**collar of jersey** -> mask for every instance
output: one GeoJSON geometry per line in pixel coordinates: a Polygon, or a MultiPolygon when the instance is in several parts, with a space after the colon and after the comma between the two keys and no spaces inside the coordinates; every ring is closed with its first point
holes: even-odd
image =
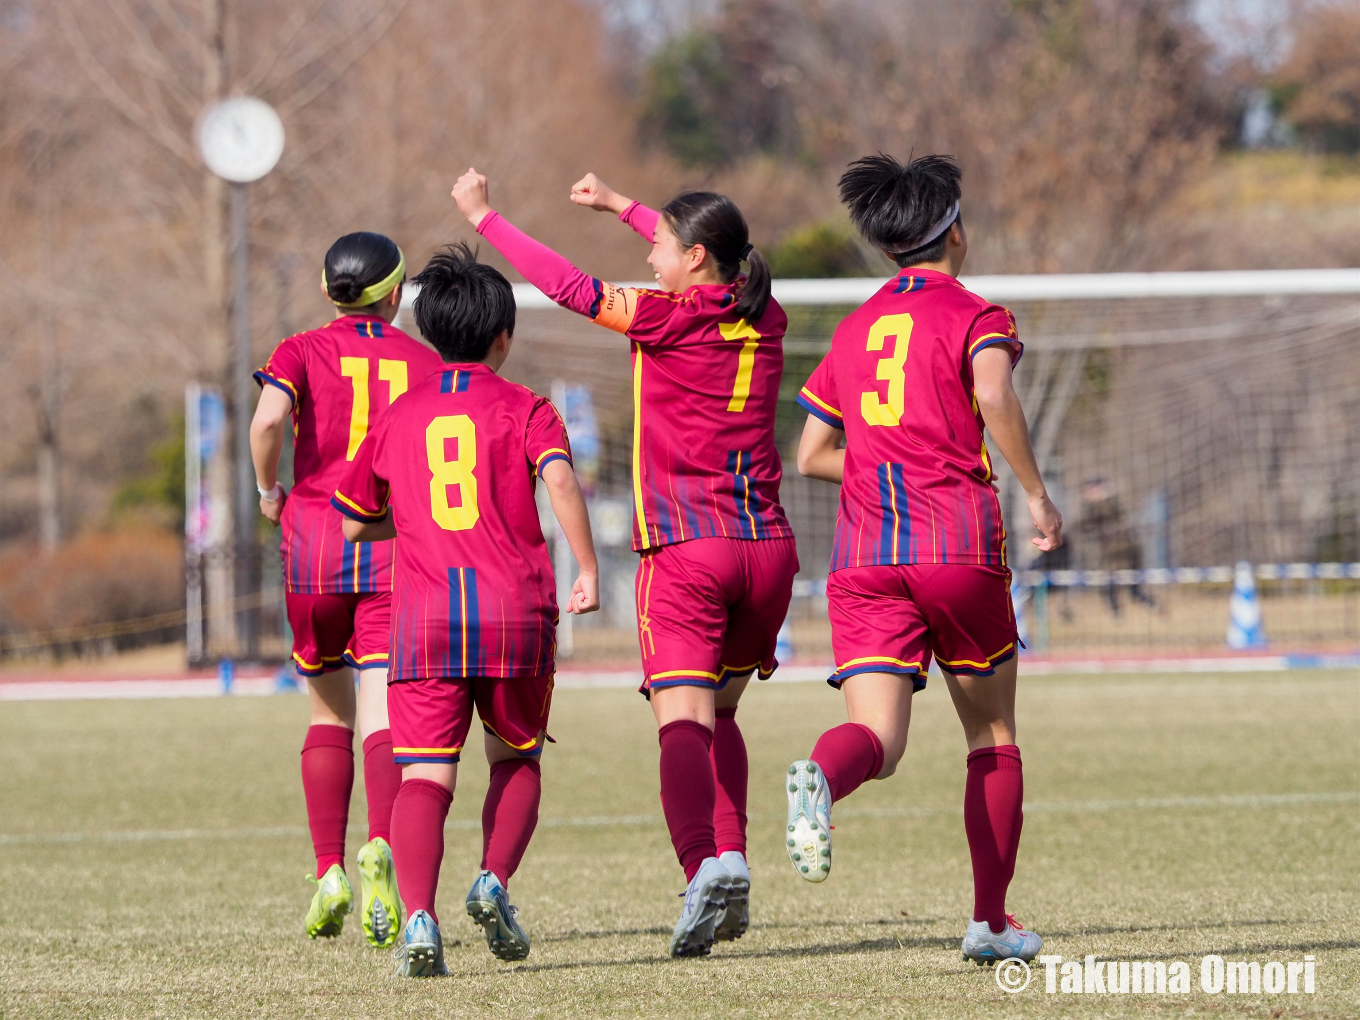
{"type": "Polygon", "coordinates": [[[896,280],[910,276],[935,279],[964,287],[958,278],[946,273],[934,270],[915,268],[903,268],[892,279],[896,280]]]}
{"type": "Polygon", "coordinates": [[[484,362],[446,362],[442,364],[441,371],[457,370],[462,371],[482,371],[491,372],[491,369],[484,362]]]}

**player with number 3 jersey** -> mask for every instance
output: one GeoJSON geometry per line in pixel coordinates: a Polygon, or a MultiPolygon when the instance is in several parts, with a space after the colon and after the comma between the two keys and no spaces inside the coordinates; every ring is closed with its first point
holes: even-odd
{"type": "Polygon", "coordinates": [[[784,778],[789,804],[784,846],[797,872],[808,881],[822,882],[831,870],[831,807],[867,780],[891,776],[905,752],[913,692],[923,688],[932,655],[939,664],[963,727],[969,752],[964,817],[973,866],[975,907],[962,944],[963,956],[979,963],[1035,956],[1043,942],[1005,913],[1005,899],[1019,847],[1023,785],[1014,714],[1018,635],[1010,597],[1004,526],[982,430],[987,426],[1027,494],[1040,550],[1059,547],[1063,520],[1047,496],[1010,374],[1023,349],[1010,313],[969,292],[957,279],[968,249],[960,211],[960,169],[950,156],[925,156],[904,165],[882,154],[855,161],[840,180],[841,196],[863,236],[897,264],[899,272],[836,328],[830,351],[798,396],[809,415],[797,455],[801,473],[841,484],[840,506],[827,587],[836,669],[829,682],[843,691],[850,721],[823,734],[808,758],[793,762],[784,778]]]}
{"type": "Polygon", "coordinates": [[[317,889],[304,926],[311,937],[337,935],[353,898],[343,868],[345,835],[354,769],[352,745],[356,720],[363,749],[369,839],[358,855],[365,936],[376,946],[392,945],[401,924],[390,855],[390,815],[400,776],[392,757],[386,695],[392,580],[392,546],[346,542],[329,500],[337,481],[394,402],[442,363],[432,350],[392,325],[400,306],[406,264],[399,248],[382,234],[363,232],[340,237],[327,253],[322,288],[340,313],[329,325],[284,339],[255,376],[263,389],[250,434],[263,515],[281,527],[286,609],[294,637],[293,656],[298,672],[307,678],[312,704],[311,723],[302,752],[303,783],[317,863],[317,889]],[[290,417],[294,436],[294,487],[286,496],[276,482],[279,459],[290,417]],[[358,705],[347,665],[359,670],[358,705]]]}
{"type": "Polygon", "coordinates": [[[435,897],[443,848],[443,829],[474,707],[481,721],[491,776],[482,816],[482,868],[466,900],[467,911],[485,930],[490,951],[503,960],[524,959],[530,943],[506,891],[535,827],[541,790],[540,757],[546,736],[555,664],[556,595],[554,577],[533,494],[540,478],[581,570],[567,608],[576,614],[598,609],[598,575],[587,510],[573,470],[565,426],[550,401],[497,375],[511,348],[515,318],[514,294],[504,277],[461,245],[436,254],[415,281],[422,289],[415,302],[416,323],[445,359],[438,371],[408,393],[366,440],[332,497],[346,536],[355,541],[398,537],[389,696],[395,758],[404,770],[392,817],[397,880],[409,911],[399,973],[410,977],[445,973],[435,897]]]}
{"type": "Polygon", "coordinates": [[[588,275],[523,233],[489,206],[485,178],[469,169],[453,190],[463,214],[524,276],[561,305],[630,338],[633,398],[633,546],[640,554],[636,593],[644,685],[659,726],[662,806],[688,884],[683,911],[671,939],[672,956],[706,955],[713,941],[740,937],[748,923],[749,870],[745,858],[747,757],[735,717],[738,700],[753,673],[766,679],[774,669],[777,634],[787,612],[798,562],[791,530],[779,501],[781,465],[773,437],[786,317],[771,295],[768,267],[749,242],[747,224],[732,200],[712,192],[686,192],[656,212],[615,193],[590,174],[572,188],[575,203],[616,214],[653,246],[650,258],[659,289],[622,288],[588,275]]]}

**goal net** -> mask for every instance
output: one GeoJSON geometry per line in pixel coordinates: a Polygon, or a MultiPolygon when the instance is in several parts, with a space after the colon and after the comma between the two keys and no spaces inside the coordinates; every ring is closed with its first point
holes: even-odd
{"type": "MultiPolygon", "coordinates": [[[[1037,558],[1023,495],[991,444],[1028,644],[1052,655],[1137,652],[1202,653],[1225,651],[1236,564],[1250,563],[1263,625],[1248,644],[1313,653],[1354,651],[1360,640],[1360,270],[964,278],[970,289],[1013,310],[1026,351],[1015,375],[1044,477],[1067,522],[1067,546],[1037,558]]],[[[582,464],[601,548],[606,612],[577,621],[569,644],[578,659],[634,657],[632,578],[636,557],[627,549],[631,485],[631,397],[626,347],[619,338],[551,306],[533,289],[520,284],[517,348],[506,373],[542,392],[576,393],[577,413],[568,415],[573,441],[590,449],[582,464]]],[[[805,415],[794,403],[796,392],[826,351],[837,322],[880,284],[874,280],[776,281],[776,294],[790,316],[776,437],[786,468],[781,494],[796,533],[802,567],[789,620],[794,659],[831,661],[823,588],[836,514],[837,487],[799,477],[792,463],[805,415]]]]}

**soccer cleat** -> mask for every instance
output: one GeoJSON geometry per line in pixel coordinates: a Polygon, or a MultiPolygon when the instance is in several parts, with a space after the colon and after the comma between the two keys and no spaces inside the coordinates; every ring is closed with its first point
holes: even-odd
{"type": "Polygon", "coordinates": [[[359,850],[357,859],[361,885],[361,917],[363,929],[368,942],[375,947],[384,949],[393,945],[401,926],[401,905],[396,883],[391,849],[385,840],[379,837],[368,842],[359,850]]]}
{"type": "Polygon", "coordinates": [[[683,894],[684,900],[681,916],[674,929],[670,944],[670,955],[675,958],[708,955],[714,940],[716,930],[723,922],[733,884],[732,876],[717,857],[706,858],[683,894]]]}
{"type": "Polygon", "coordinates": [[[496,957],[504,961],[524,960],[530,953],[530,939],[518,922],[518,909],[511,904],[506,890],[496,875],[490,871],[482,870],[472,885],[466,901],[467,912],[472,919],[483,927],[489,948],[496,957]]]}
{"type": "Polygon", "coordinates": [[[395,977],[425,977],[448,976],[448,970],[444,960],[442,937],[438,926],[429,913],[418,909],[407,921],[403,935],[403,942],[394,952],[398,964],[395,977]]]}
{"type": "Polygon", "coordinates": [[[737,851],[728,851],[719,856],[719,860],[731,876],[732,886],[724,915],[715,930],[714,941],[730,941],[740,938],[746,931],[749,925],[749,899],[750,877],[749,869],[743,854],[737,851]]]}
{"type": "Polygon", "coordinates": [[[993,964],[1008,959],[1017,958],[1028,963],[1038,954],[1044,942],[1038,934],[1024,929],[1012,915],[1006,915],[1006,928],[1000,933],[993,933],[986,921],[970,920],[961,948],[964,961],[971,960],[980,966],[993,964]]]}
{"type": "Polygon", "coordinates": [[[304,922],[306,933],[312,938],[337,936],[341,933],[345,916],[353,907],[353,896],[351,887],[343,869],[339,864],[333,864],[319,880],[308,874],[308,880],[316,883],[318,887],[311,902],[304,922]]]}
{"type": "Polygon", "coordinates": [[[786,787],[788,802],[785,848],[793,866],[801,877],[811,882],[822,882],[828,877],[831,866],[831,828],[829,819],[832,801],[825,775],[815,762],[806,759],[796,761],[788,767],[786,787]]]}

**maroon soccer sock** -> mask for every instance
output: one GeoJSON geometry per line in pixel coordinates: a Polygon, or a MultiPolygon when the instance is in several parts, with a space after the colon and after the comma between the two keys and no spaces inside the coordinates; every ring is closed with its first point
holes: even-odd
{"type": "Polygon", "coordinates": [[[1014,744],[976,749],[967,756],[968,769],[964,806],[964,822],[972,860],[975,892],[974,920],[986,921],[993,932],[1001,932],[1006,926],[1005,897],[1014,871],[1023,819],[1023,777],[1020,751],[1014,744]]]}
{"type": "Polygon", "coordinates": [[[662,726],[659,731],[661,802],[674,847],[688,881],[692,880],[704,860],[717,853],[713,822],[716,797],[713,767],[709,755],[714,736],[708,728],[693,720],[678,720],[662,726]]]}
{"type": "Polygon", "coordinates": [[[392,848],[399,892],[409,915],[425,909],[438,924],[435,902],[440,868],[444,851],[444,825],[453,797],[452,792],[439,783],[422,779],[410,779],[402,782],[395,798],[391,819],[392,848]]]}
{"type": "Polygon", "coordinates": [[[735,719],[736,708],[717,708],[710,754],[715,782],[714,832],[716,844],[716,856],[728,851],[736,851],[745,854],[746,847],[748,772],[748,757],[742,733],[735,719]]]}
{"type": "Polygon", "coordinates": [[[810,757],[821,769],[826,776],[833,802],[842,800],[865,782],[877,776],[884,765],[884,751],[878,736],[869,727],[856,723],[846,723],[825,732],[817,742],[810,757]]]}
{"type": "Polygon", "coordinates": [[[381,838],[391,844],[390,832],[392,809],[401,781],[401,767],[393,761],[390,728],[372,732],[363,742],[365,792],[367,801],[368,821],[368,839],[381,838]]]}
{"type": "Polygon", "coordinates": [[[334,864],[344,865],[346,831],[354,774],[353,731],[346,727],[334,725],[313,725],[308,728],[301,755],[301,772],[310,830],[316,857],[316,874],[319,879],[334,864]]]}
{"type": "Polygon", "coordinates": [[[506,886],[519,866],[536,827],[541,794],[541,769],[538,761],[530,759],[496,761],[490,768],[490,781],[482,812],[483,850],[481,869],[493,872],[506,886]]]}

